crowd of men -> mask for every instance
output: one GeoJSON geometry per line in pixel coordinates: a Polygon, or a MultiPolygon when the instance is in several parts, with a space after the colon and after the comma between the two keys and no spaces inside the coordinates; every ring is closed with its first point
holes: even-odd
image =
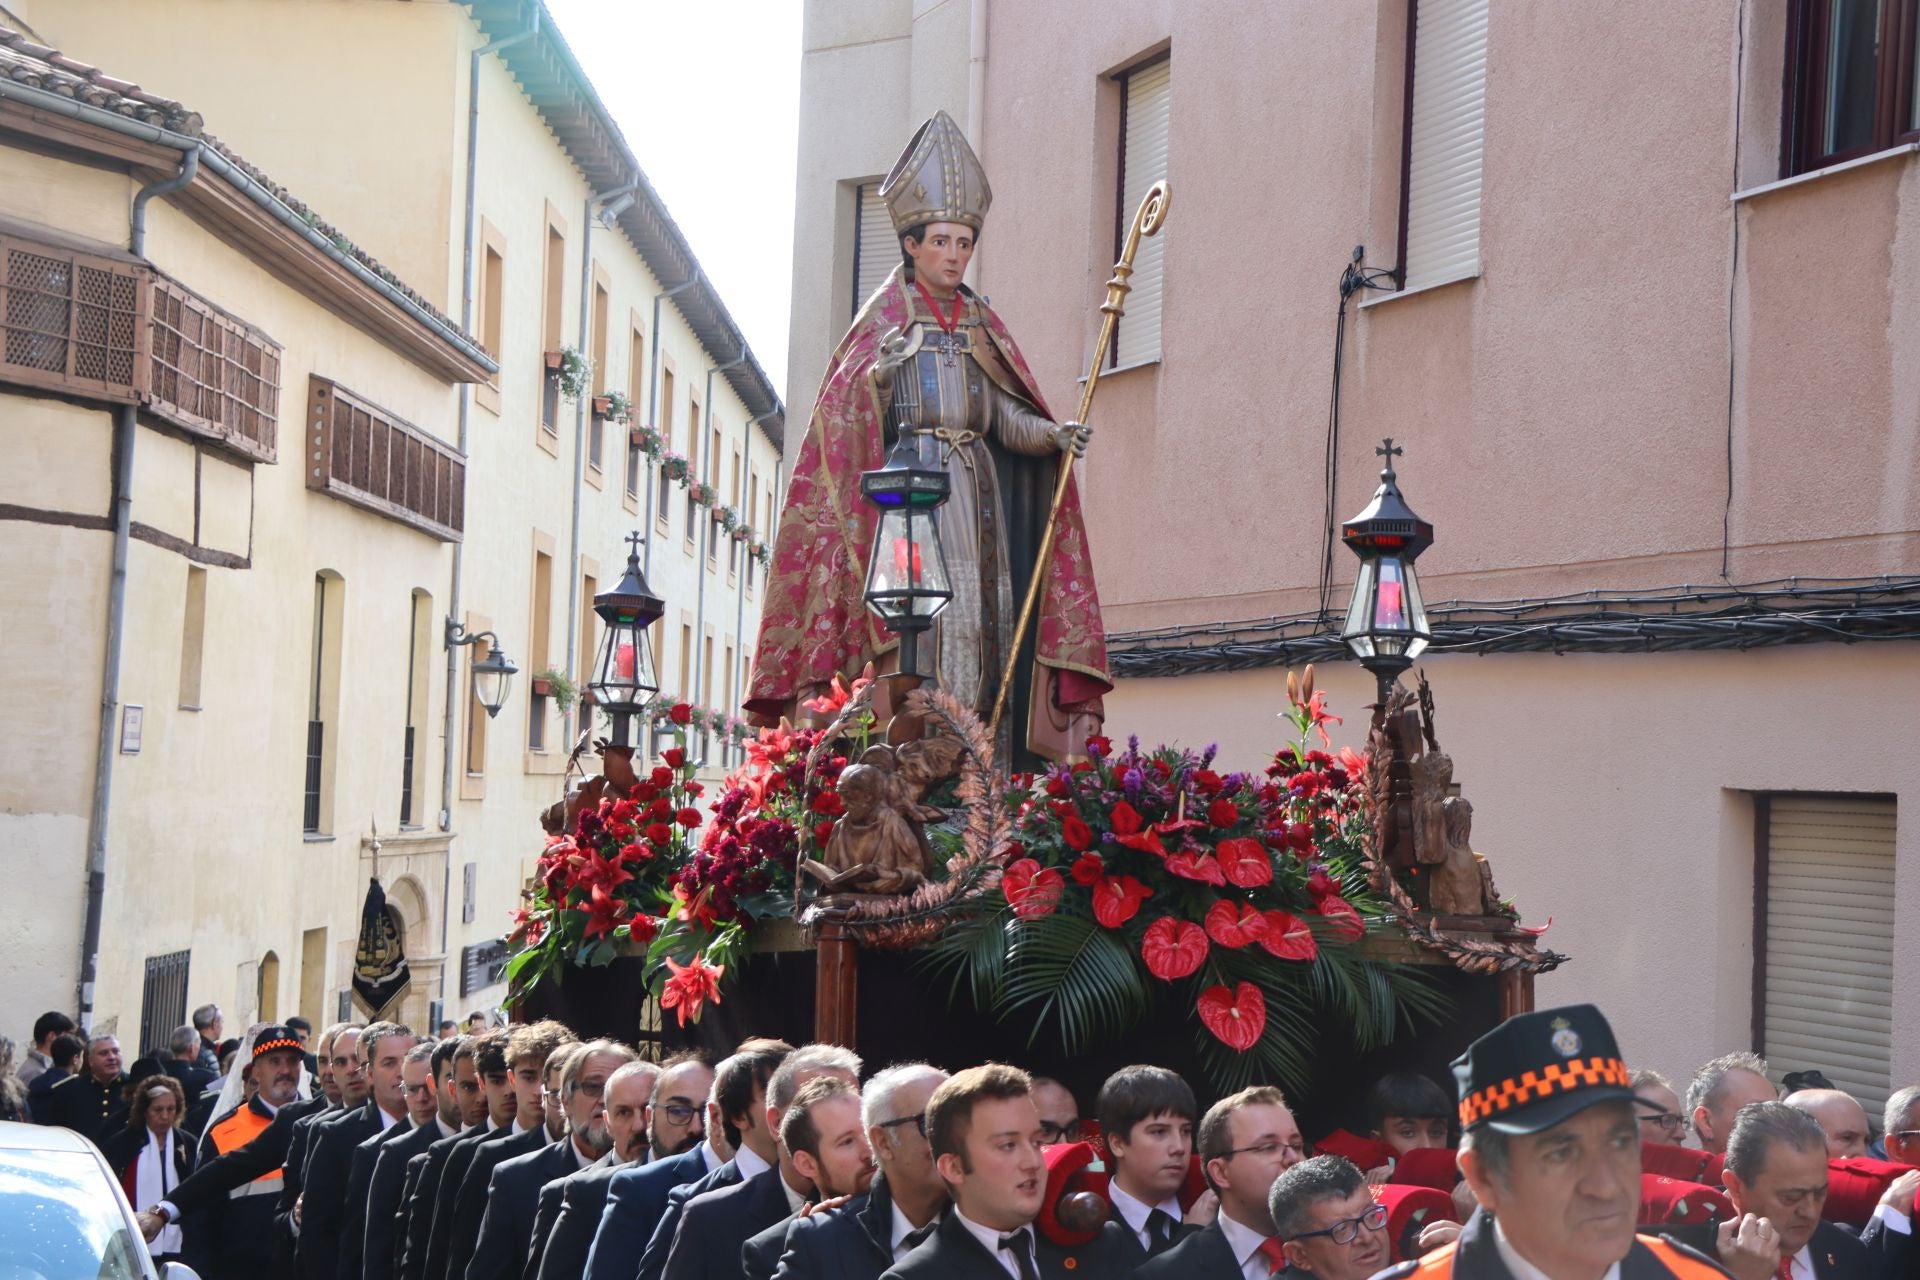
{"type": "MultiPolygon", "coordinates": [[[[208,1280],[296,1274],[302,1280],[1012,1280],[1267,1278],[1284,1271],[1331,1280],[1446,1274],[1526,1280],[1645,1280],[1730,1274],[1745,1280],[1907,1280],[1920,1274],[1912,1217],[1920,1170],[1892,1178],[1861,1231],[1822,1217],[1831,1169],[1874,1148],[1896,1164],[1920,1164],[1920,1086],[1894,1093],[1878,1140],[1859,1102],[1830,1087],[1796,1089],[1783,1102],[1759,1058],[1736,1054],[1705,1065],[1680,1097],[1657,1075],[1630,1076],[1605,1018],[1588,1005],[1518,1016],[1483,1036],[1454,1065],[1455,1089],[1402,1072],[1372,1088],[1366,1136],[1334,1134],[1315,1155],[1279,1089],[1249,1087],[1201,1111],[1187,1081],[1158,1065],[1127,1066],[1104,1081],[1087,1118],[1065,1086],[992,1062],[952,1073],[923,1062],[873,1072],[846,1047],[750,1038],[717,1065],[690,1053],[651,1063],[615,1040],[581,1041],[555,1021],[428,1039],[392,1022],[327,1026],[314,1046],[315,1095],[302,1099],[306,1044],[290,1025],[252,1028],[221,1096],[240,1101],[208,1119],[194,1171],[136,1210],[149,1241],[177,1232],[183,1256],[208,1280]],[[1670,1150],[1689,1128],[1717,1164],[1732,1215],[1692,1227],[1644,1229],[1643,1151],[1670,1150]],[[1383,1184],[1423,1151],[1444,1161],[1455,1207],[1395,1236],[1383,1184]],[[1067,1229],[1063,1152],[1104,1176],[1104,1203],[1080,1230],[1067,1229]]],[[[105,1090],[119,1050],[95,1040],[74,1080],[105,1090]]],[[[59,1114],[87,1133],[93,1091],[59,1114]]]]}

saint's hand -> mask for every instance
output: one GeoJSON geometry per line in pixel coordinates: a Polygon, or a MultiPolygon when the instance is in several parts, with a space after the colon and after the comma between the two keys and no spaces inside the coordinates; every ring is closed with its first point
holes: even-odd
{"type": "Polygon", "coordinates": [[[1721,1264],[1738,1280],[1771,1280],[1778,1272],[1781,1249],[1780,1237],[1768,1219],[1751,1214],[1747,1214],[1736,1220],[1731,1219],[1719,1226],[1716,1239],[1716,1250],[1721,1264]]]}
{"type": "Polygon", "coordinates": [[[897,369],[909,359],[909,344],[905,335],[899,327],[893,327],[888,329],[879,341],[877,358],[873,366],[871,375],[876,387],[882,390],[890,390],[897,369]]]}
{"type": "Polygon", "coordinates": [[[1085,455],[1091,436],[1091,427],[1072,421],[1058,425],[1054,432],[1054,443],[1061,453],[1070,453],[1077,458],[1085,455]]]}

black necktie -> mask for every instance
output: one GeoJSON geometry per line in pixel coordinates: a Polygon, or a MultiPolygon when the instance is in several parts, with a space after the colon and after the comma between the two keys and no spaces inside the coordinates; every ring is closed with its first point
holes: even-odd
{"type": "Polygon", "coordinates": [[[1171,1247],[1171,1230],[1174,1219],[1161,1209],[1155,1208],[1148,1215],[1146,1226],[1148,1241],[1147,1251],[1150,1256],[1157,1256],[1171,1247]]]}
{"type": "Polygon", "coordinates": [[[1021,1280],[1039,1280],[1037,1268],[1032,1255],[1031,1238],[1026,1230],[999,1237],[999,1250],[1013,1253],[1017,1263],[1021,1280]]]}

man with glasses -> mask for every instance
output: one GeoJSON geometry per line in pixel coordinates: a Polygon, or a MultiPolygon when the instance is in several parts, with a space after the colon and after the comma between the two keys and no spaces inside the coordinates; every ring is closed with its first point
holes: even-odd
{"type": "Polygon", "coordinates": [[[861,1118],[878,1171],[865,1194],[853,1198],[841,1209],[814,1213],[793,1221],[786,1234],[786,1249],[774,1274],[777,1280],[875,1280],[921,1242],[949,1201],[946,1186],[936,1171],[926,1133],[926,1105],[949,1074],[924,1062],[891,1066],[872,1077],[861,1093],[861,1118]]]}
{"type": "Polygon", "coordinates": [[[1276,1236],[1269,1195],[1278,1180],[1305,1160],[1305,1143],[1279,1089],[1255,1086],[1217,1102],[1201,1120],[1198,1143],[1203,1172],[1219,1200],[1219,1212],[1214,1222],[1136,1270],[1136,1280],[1265,1280],[1284,1266],[1281,1241],[1276,1236]]]}
{"type": "Polygon", "coordinates": [[[391,1022],[375,1022],[359,1034],[356,1051],[366,1092],[364,1104],[315,1126],[303,1178],[305,1187],[293,1218],[297,1238],[296,1257],[303,1280],[331,1280],[340,1272],[342,1239],[350,1216],[348,1194],[355,1150],[363,1141],[405,1124],[404,1063],[418,1039],[409,1027],[391,1022]]]}
{"type": "Polygon", "coordinates": [[[1048,1145],[1081,1141],[1085,1137],[1078,1104],[1072,1092],[1057,1080],[1046,1077],[1034,1077],[1032,1096],[1040,1115],[1043,1135],[1048,1145]]]}
{"type": "Polygon", "coordinates": [[[484,1202],[483,1214],[466,1280],[517,1280],[523,1270],[530,1250],[540,1195],[546,1184],[596,1166],[611,1157],[614,1144],[606,1108],[606,1084],[615,1071],[635,1060],[634,1051],[616,1041],[601,1039],[571,1049],[561,1070],[558,1092],[564,1107],[566,1132],[547,1147],[506,1160],[492,1171],[484,1202]]]}
{"type": "Polygon", "coordinates": [[[1678,1146],[1684,1145],[1686,1119],[1678,1095],[1664,1075],[1652,1069],[1641,1069],[1632,1074],[1630,1081],[1639,1109],[1638,1120],[1642,1142],[1678,1146]]]}
{"type": "Polygon", "coordinates": [[[647,1121],[654,1101],[668,1074],[658,1064],[636,1060],[623,1065],[608,1078],[605,1094],[608,1124],[615,1145],[610,1157],[592,1167],[542,1188],[524,1280],[547,1276],[554,1280],[577,1280],[582,1275],[611,1182],[623,1170],[645,1165],[651,1153],[647,1121]]]}
{"type": "Polygon", "coordinates": [[[1364,1174],[1344,1157],[1325,1155],[1302,1161],[1282,1173],[1271,1187],[1268,1204],[1270,1216],[1282,1240],[1284,1259],[1294,1270],[1324,1280],[1363,1280],[1389,1264],[1386,1206],[1374,1202],[1364,1174]]]}

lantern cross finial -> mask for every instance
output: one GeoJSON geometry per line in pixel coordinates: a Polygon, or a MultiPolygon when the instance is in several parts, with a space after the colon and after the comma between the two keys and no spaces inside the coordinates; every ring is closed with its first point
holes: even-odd
{"type": "Polygon", "coordinates": [[[628,535],[625,540],[629,543],[631,548],[630,555],[635,557],[639,555],[640,548],[645,539],[637,530],[628,535]]]}
{"type": "Polygon", "coordinates": [[[1404,455],[1404,450],[1394,445],[1392,437],[1386,437],[1382,446],[1376,447],[1375,454],[1386,459],[1381,478],[1389,482],[1395,479],[1393,464],[1393,457],[1404,455]]]}

